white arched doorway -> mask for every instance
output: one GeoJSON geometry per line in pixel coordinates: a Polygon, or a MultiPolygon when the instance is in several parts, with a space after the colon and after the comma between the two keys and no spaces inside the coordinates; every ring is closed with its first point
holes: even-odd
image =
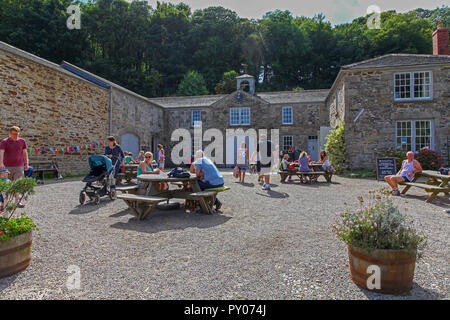
{"type": "Polygon", "coordinates": [[[133,154],[133,158],[134,158],[138,155],[139,151],[139,138],[135,135],[130,133],[126,133],[121,136],[121,146],[123,151],[131,152],[133,154]]]}

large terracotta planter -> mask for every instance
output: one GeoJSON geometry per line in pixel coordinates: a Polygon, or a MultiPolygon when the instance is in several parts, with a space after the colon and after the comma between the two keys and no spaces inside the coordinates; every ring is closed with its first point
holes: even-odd
{"type": "Polygon", "coordinates": [[[413,281],[416,256],[416,252],[412,253],[402,250],[375,250],[369,251],[366,249],[348,246],[349,261],[352,280],[357,285],[365,289],[381,293],[392,294],[401,294],[410,291],[413,285],[413,281]],[[380,289],[369,289],[367,286],[367,280],[372,274],[372,272],[368,273],[367,268],[371,265],[377,265],[380,269],[380,289]]]}
{"type": "Polygon", "coordinates": [[[0,278],[6,277],[14,274],[24,270],[29,266],[31,259],[32,234],[32,230],[11,238],[7,242],[0,241],[0,278]]]}

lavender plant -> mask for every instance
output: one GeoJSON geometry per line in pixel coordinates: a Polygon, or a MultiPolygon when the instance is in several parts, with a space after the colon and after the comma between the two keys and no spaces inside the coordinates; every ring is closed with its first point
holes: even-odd
{"type": "Polygon", "coordinates": [[[384,188],[379,190],[369,192],[370,198],[367,204],[362,197],[358,197],[360,204],[360,208],[356,210],[348,210],[339,213],[333,224],[331,226],[331,230],[336,234],[337,238],[343,241],[348,245],[364,248],[369,250],[380,249],[404,249],[412,253],[417,251],[419,259],[426,244],[426,237],[418,232],[414,227],[413,222],[400,212],[399,208],[394,204],[388,190],[384,188]]]}

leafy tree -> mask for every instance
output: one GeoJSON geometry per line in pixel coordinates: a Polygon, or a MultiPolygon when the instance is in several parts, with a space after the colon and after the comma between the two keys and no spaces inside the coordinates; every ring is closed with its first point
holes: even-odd
{"type": "Polygon", "coordinates": [[[205,82],[202,75],[196,71],[189,71],[179,85],[177,91],[177,96],[186,96],[207,95],[208,91],[206,87],[205,82]]]}
{"type": "Polygon", "coordinates": [[[232,70],[232,71],[224,73],[221,81],[216,85],[214,89],[216,94],[226,94],[234,92],[236,89],[236,77],[238,76],[237,72],[236,72],[232,70]]]}
{"type": "Polygon", "coordinates": [[[345,165],[346,157],[345,130],[345,125],[343,120],[340,124],[336,129],[330,131],[329,135],[327,137],[327,141],[325,145],[325,149],[328,155],[330,162],[330,164],[334,166],[337,173],[342,173],[346,168],[346,163],[345,165]]]}

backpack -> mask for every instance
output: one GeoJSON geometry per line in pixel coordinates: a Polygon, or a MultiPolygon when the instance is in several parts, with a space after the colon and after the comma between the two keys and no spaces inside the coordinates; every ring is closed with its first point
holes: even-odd
{"type": "Polygon", "coordinates": [[[441,175],[449,175],[450,169],[450,168],[440,168],[440,169],[439,171],[441,175]]]}
{"type": "Polygon", "coordinates": [[[184,169],[180,167],[179,167],[172,169],[172,170],[169,174],[168,172],[168,177],[173,178],[190,178],[190,173],[188,172],[184,169]]]}

